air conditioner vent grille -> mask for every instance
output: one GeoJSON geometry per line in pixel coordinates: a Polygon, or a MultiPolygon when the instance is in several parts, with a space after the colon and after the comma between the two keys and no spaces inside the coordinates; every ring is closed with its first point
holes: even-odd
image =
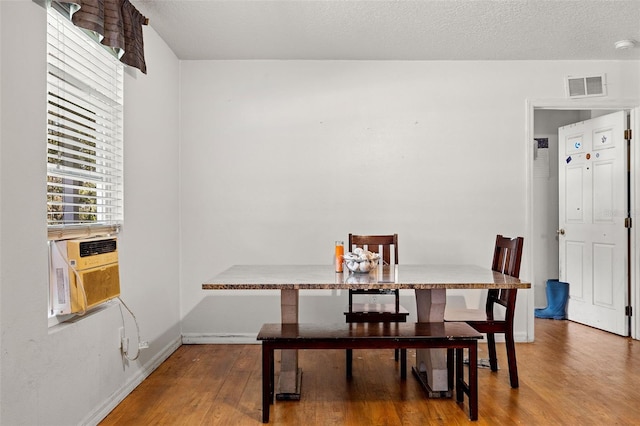
{"type": "Polygon", "coordinates": [[[599,95],[603,95],[603,80],[601,76],[594,77],[586,77],[585,80],[586,90],[586,94],[595,96],[599,95]]]}
{"type": "Polygon", "coordinates": [[[568,80],[569,96],[572,97],[578,96],[582,96],[586,95],[584,79],[580,78],[569,78],[568,80]]]}
{"type": "Polygon", "coordinates": [[[117,248],[117,244],[116,239],[107,239],[105,240],[101,240],[81,242],[79,250],[80,257],[94,256],[95,255],[115,252],[117,248]]]}
{"type": "Polygon", "coordinates": [[[565,81],[567,92],[567,96],[570,98],[579,98],[599,96],[606,96],[606,77],[604,73],[600,75],[590,76],[568,76],[565,81]]]}

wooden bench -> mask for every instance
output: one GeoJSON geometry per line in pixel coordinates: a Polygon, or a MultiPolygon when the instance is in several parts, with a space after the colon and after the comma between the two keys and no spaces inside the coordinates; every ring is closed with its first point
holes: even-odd
{"type": "MultiPolygon", "coordinates": [[[[464,322],[449,322],[445,323],[381,323],[376,324],[356,323],[318,324],[264,324],[256,339],[262,342],[262,397],[263,423],[268,423],[270,406],[274,399],[274,350],[293,349],[402,349],[443,348],[447,349],[447,359],[449,371],[449,387],[453,388],[453,370],[455,370],[456,400],[463,403],[464,393],[469,397],[469,420],[478,420],[477,369],[477,341],[483,336],[464,322]],[[463,351],[466,347],[469,351],[469,368],[468,381],[464,382],[463,365],[463,351]],[[455,349],[455,369],[453,358],[455,349]]],[[[400,374],[406,378],[406,370],[400,374]]]]}

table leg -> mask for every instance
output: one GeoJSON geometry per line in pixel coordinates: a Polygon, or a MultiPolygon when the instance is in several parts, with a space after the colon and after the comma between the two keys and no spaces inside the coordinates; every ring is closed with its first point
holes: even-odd
{"type": "MultiPolygon", "coordinates": [[[[413,372],[423,385],[430,398],[443,397],[451,397],[452,393],[448,385],[447,353],[446,349],[418,349],[416,352],[416,365],[413,372]]],[[[446,289],[428,289],[426,290],[415,290],[418,322],[444,322],[444,312],[446,301],[446,289]]]]}
{"type": "MultiPolygon", "coordinates": [[[[298,350],[281,350],[281,357],[280,375],[276,400],[300,400],[300,391],[301,371],[298,367],[298,350]]],[[[283,324],[298,323],[298,290],[281,289],[281,321],[283,324]]]]}

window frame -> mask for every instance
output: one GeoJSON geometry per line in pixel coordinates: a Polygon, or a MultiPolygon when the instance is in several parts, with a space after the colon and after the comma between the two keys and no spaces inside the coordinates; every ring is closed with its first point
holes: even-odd
{"type": "MultiPolygon", "coordinates": [[[[114,235],[120,232],[124,220],[124,66],[114,54],[113,50],[100,44],[96,34],[77,27],[71,23],[68,5],[52,2],[46,6],[47,18],[47,150],[47,230],[50,255],[56,240],[114,235]],[[80,217],[79,212],[83,207],[89,211],[85,217],[80,217]],[[85,182],[93,182],[94,188],[89,187],[85,193],[85,182]],[[54,212],[60,215],[54,220],[49,219],[54,212]],[[59,210],[52,210],[52,206],[60,206],[59,210]],[[54,176],[59,182],[52,182],[54,176]]],[[[77,314],[55,315],[52,302],[55,275],[50,272],[48,314],[49,328],[77,316],[77,314]]]]}

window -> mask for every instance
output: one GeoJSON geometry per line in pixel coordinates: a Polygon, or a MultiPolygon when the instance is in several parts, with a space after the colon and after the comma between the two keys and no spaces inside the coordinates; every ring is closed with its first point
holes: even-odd
{"type": "Polygon", "coordinates": [[[76,27],[52,6],[48,8],[47,59],[47,128],[48,132],[47,155],[47,222],[50,239],[87,236],[114,231],[122,224],[123,214],[123,65],[111,54],[84,31],[76,27]]]}

